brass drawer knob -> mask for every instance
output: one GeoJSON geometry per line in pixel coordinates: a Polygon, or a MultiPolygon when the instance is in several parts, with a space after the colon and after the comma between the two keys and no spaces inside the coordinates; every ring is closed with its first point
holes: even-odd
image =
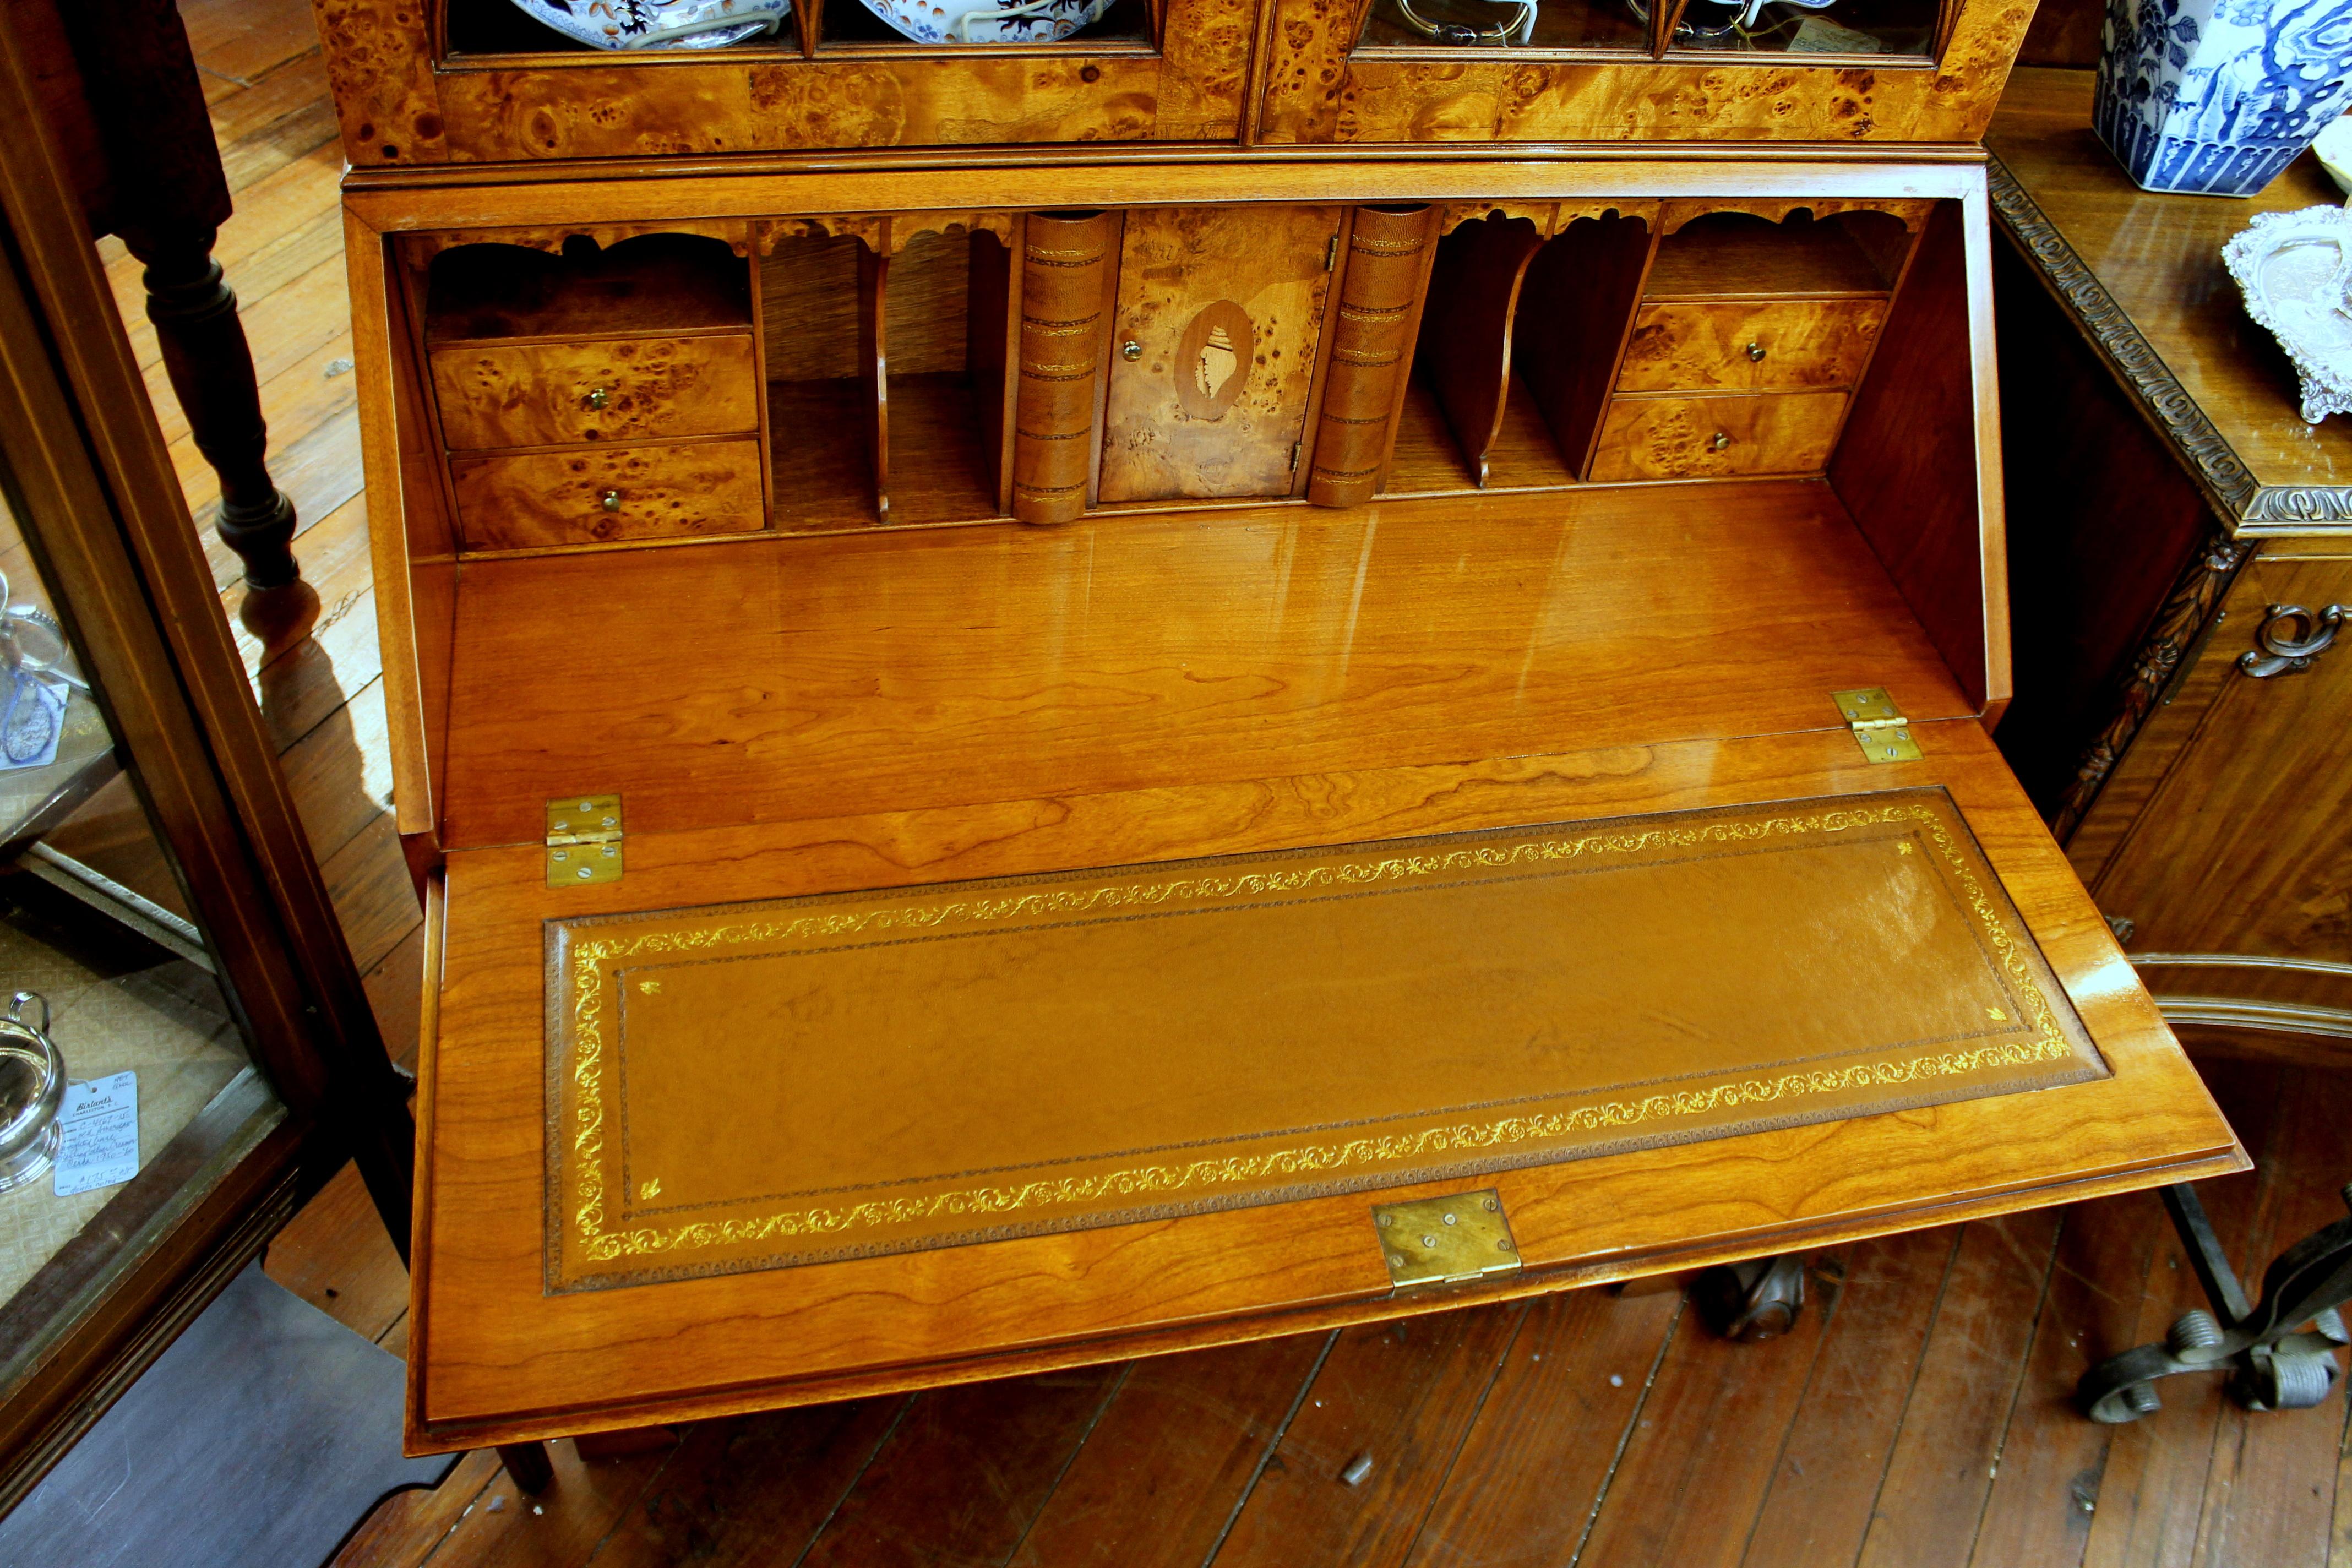
{"type": "Polygon", "coordinates": [[[604,510],[609,513],[618,512],[621,506],[621,493],[616,489],[608,489],[601,496],[601,504],[604,510]]]}
{"type": "Polygon", "coordinates": [[[1747,346],[1746,351],[1747,356],[1751,363],[1760,363],[1767,358],[1767,351],[1760,342],[1751,342],[1747,346]]]}
{"type": "Polygon", "coordinates": [[[590,389],[586,394],[583,400],[585,406],[592,411],[603,411],[607,408],[610,401],[610,395],[606,388],[599,386],[590,389]]]}
{"type": "Polygon", "coordinates": [[[1731,443],[1731,438],[1727,432],[1718,431],[1714,434],[1709,442],[1709,449],[1719,452],[1726,449],[1731,443]]]}
{"type": "Polygon", "coordinates": [[[1142,357],[1143,348],[1139,342],[1129,340],[1122,344],[1121,353],[1123,359],[1129,362],[1137,362],[1142,357]]]}

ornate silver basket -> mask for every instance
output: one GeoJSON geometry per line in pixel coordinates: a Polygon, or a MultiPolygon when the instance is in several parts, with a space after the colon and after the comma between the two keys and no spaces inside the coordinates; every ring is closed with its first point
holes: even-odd
{"type": "Polygon", "coordinates": [[[2240,288],[2251,317],[2276,338],[2294,363],[2299,377],[2302,417],[2315,426],[2329,414],[2352,412],[2352,216],[2344,207],[2328,205],[2258,216],[2223,247],[2222,260],[2240,288]]]}

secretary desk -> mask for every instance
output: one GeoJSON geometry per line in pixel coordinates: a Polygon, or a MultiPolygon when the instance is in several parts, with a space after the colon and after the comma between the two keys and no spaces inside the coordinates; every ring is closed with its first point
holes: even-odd
{"type": "Polygon", "coordinates": [[[782,37],[719,51],[571,50],[501,0],[319,0],[347,157],[348,254],[399,821],[428,910],[408,1442],[417,1451],[603,1431],[1177,1350],[1677,1270],[2244,1168],[2243,1155],[1990,739],[2011,691],[1984,165],[1978,144],[2032,7],[2011,0],[1843,0],[1830,28],[1778,12],[1731,39],[1669,5],[1549,3],[1509,47],[1427,38],[1388,0],[1129,0],[1065,43],[982,47],[896,43],[852,0],[806,0],[782,37]]]}

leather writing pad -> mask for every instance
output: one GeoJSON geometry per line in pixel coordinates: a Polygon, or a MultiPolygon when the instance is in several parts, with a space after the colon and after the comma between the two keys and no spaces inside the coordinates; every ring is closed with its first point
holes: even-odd
{"type": "Polygon", "coordinates": [[[553,923],[549,925],[547,1285],[565,1290],[809,1263],[1456,1176],[2084,1080],[2106,1070],[1949,798],[1933,789],[553,923]]]}

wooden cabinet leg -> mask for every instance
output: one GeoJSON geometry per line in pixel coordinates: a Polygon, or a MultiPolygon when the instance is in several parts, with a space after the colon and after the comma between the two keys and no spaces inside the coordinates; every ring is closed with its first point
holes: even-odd
{"type": "Polygon", "coordinates": [[[234,296],[211,252],[215,232],[210,228],[170,234],[125,234],[125,242],[146,268],[143,279],[164,365],[199,450],[219,475],[222,500],[215,531],[244,563],[247,588],[259,592],[291,585],[300,575],[289,545],[297,524],[292,502],[275,486],[264,464],[268,438],[252,359],[234,296]]]}
{"type": "Polygon", "coordinates": [[[502,1465],[520,1490],[526,1494],[535,1494],[542,1490],[553,1479],[552,1466],[543,1442],[531,1442],[499,1446],[498,1450],[502,1465]]]}

